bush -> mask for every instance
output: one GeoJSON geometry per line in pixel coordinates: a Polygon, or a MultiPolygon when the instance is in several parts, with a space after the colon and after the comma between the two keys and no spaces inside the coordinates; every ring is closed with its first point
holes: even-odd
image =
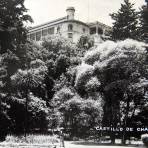
{"type": "Polygon", "coordinates": [[[141,137],[142,140],[145,146],[148,148],[148,134],[143,134],[141,137]]]}

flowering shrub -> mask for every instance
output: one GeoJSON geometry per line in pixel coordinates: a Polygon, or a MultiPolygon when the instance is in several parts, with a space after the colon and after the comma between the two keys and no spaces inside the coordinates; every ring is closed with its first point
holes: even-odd
{"type": "MultiPolygon", "coordinates": [[[[128,40],[118,42],[108,41],[105,42],[101,44],[95,49],[88,51],[85,55],[80,66],[77,67],[76,82],[75,84],[77,88],[78,86],[82,89],[82,85],[86,85],[86,84],[93,75],[94,73],[97,74],[98,77],[100,77],[100,73],[104,72],[104,70],[108,71],[110,69],[115,69],[119,67],[120,67],[126,71],[124,72],[129,71],[130,74],[131,72],[131,77],[132,77],[136,68],[140,62],[144,61],[145,56],[146,52],[144,47],[144,43],[135,41],[130,39],[126,39],[128,40]],[[83,81],[85,83],[80,83],[83,81]],[[127,71],[126,69],[127,67],[127,71]]],[[[102,80],[102,79],[103,78],[99,79],[102,80]]]]}
{"type": "Polygon", "coordinates": [[[57,56],[61,55],[62,54],[67,55],[65,56],[72,57],[77,56],[78,53],[81,52],[79,48],[76,46],[77,45],[73,43],[69,40],[60,36],[56,35],[54,36],[50,36],[44,39],[42,46],[47,50],[49,51],[47,52],[52,52],[56,54],[57,54],[57,56]]]}

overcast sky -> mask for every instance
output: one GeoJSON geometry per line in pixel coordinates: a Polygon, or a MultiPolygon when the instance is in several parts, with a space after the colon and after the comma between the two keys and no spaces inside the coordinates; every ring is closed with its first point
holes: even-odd
{"type": "MultiPolygon", "coordinates": [[[[34,25],[33,23],[32,26],[44,23],[61,17],[66,16],[66,9],[68,6],[72,6],[75,7],[76,11],[75,14],[75,18],[84,22],[100,21],[101,22],[111,26],[112,22],[111,17],[110,18],[109,14],[115,12],[119,9],[121,4],[124,1],[122,0],[26,0],[25,3],[26,8],[30,10],[27,12],[31,15],[34,21],[34,25]]],[[[144,3],[145,5],[145,0],[129,0],[133,3],[135,3],[135,6],[133,6],[137,9],[140,8],[144,3]]]]}

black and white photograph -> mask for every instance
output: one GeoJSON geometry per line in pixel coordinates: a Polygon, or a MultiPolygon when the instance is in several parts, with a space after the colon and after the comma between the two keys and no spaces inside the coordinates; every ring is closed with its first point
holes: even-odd
{"type": "Polygon", "coordinates": [[[148,0],[0,0],[0,148],[148,148],[148,0]]]}

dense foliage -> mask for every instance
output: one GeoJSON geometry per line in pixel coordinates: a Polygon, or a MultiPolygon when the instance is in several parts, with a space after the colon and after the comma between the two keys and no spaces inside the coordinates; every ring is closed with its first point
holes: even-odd
{"type": "MultiPolygon", "coordinates": [[[[117,136],[121,138],[123,143],[129,137],[134,135],[127,135],[125,131],[125,126],[138,126],[143,127],[147,125],[148,119],[148,106],[147,102],[148,96],[148,68],[147,53],[145,49],[145,43],[139,42],[131,39],[125,40],[123,39],[130,38],[137,39],[137,12],[133,9],[133,5],[127,0],[121,5],[121,9],[116,13],[112,14],[112,18],[115,20],[113,28],[112,40],[124,40],[119,42],[107,41],[94,47],[94,43],[89,36],[82,36],[76,45],[67,39],[60,36],[50,36],[44,39],[41,45],[36,44],[26,40],[26,29],[22,22],[31,20],[30,16],[23,14],[27,11],[24,5],[24,0],[15,0],[11,1],[7,0],[1,0],[0,7],[2,14],[0,17],[0,33],[2,33],[0,40],[0,128],[0,140],[4,140],[7,133],[17,134],[38,132],[41,133],[47,133],[48,131],[56,128],[63,127],[66,134],[71,138],[75,137],[86,138],[92,135],[91,131],[94,131],[96,126],[119,127],[123,127],[123,131],[121,134],[112,132],[104,133],[111,136],[112,143],[114,143],[117,136]]],[[[141,21],[143,26],[143,30],[147,30],[144,25],[146,20],[145,15],[141,15],[141,21]]],[[[141,40],[146,41],[146,38],[141,38],[141,40]]],[[[137,138],[139,133],[136,133],[137,138]]]]}
{"type": "MultiPolygon", "coordinates": [[[[98,48],[89,52],[85,54],[82,64],[78,68],[76,79],[76,83],[75,84],[79,94],[83,96],[87,95],[89,92],[87,88],[89,82],[91,82],[91,94],[93,91],[93,95],[97,92],[102,96],[104,103],[103,109],[104,117],[103,115],[102,125],[109,127],[115,127],[119,126],[124,128],[132,124],[131,118],[136,115],[136,112],[142,107],[145,102],[145,97],[147,93],[148,82],[147,71],[146,51],[143,43],[138,42],[130,40],[126,40],[124,41],[115,43],[110,41],[108,41],[98,46],[98,48]],[[95,93],[94,92],[95,89],[95,93]]],[[[114,142],[115,138],[112,131],[111,139],[112,137],[112,142],[114,142]]],[[[123,131],[123,144],[125,141],[125,134],[123,131]]],[[[146,122],[141,121],[144,125],[146,127],[146,122]]]]}
{"type": "Polygon", "coordinates": [[[141,10],[140,13],[140,27],[141,39],[145,41],[147,44],[148,42],[148,4],[146,5],[144,5],[141,10]]]}
{"type": "Polygon", "coordinates": [[[55,128],[61,125],[60,119],[59,117],[55,119],[57,123],[53,123],[54,119],[55,109],[52,103],[52,98],[56,92],[60,91],[61,87],[60,86],[63,81],[62,76],[68,82],[63,84],[72,87],[72,77],[70,77],[74,74],[70,72],[70,68],[71,69],[80,63],[84,51],[81,51],[75,44],[68,40],[59,36],[55,36],[47,38],[43,41],[42,46],[30,42],[21,45],[21,47],[18,52],[19,57],[11,51],[9,51],[1,56],[1,77],[0,81],[1,93],[1,106],[3,116],[1,116],[2,120],[1,125],[6,127],[1,128],[5,131],[4,135],[8,132],[19,134],[21,133],[38,132],[47,132],[49,128],[55,128]],[[6,122],[9,124],[4,124],[6,122]]]}
{"type": "MultiPolygon", "coordinates": [[[[58,36],[55,36],[46,38],[41,46],[30,43],[29,42],[22,46],[23,52],[22,61],[18,60],[22,65],[16,69],[10,76],[9,83],[11,87],[10,91],[7,90],[8,87],[4,80],[5,76],[4,74],[0,82],[1,92],[1,109],[6,111],[2,119],[3,124],[8,121],[4,131],[8,131],[12,133],[47,132],[49,128],[53,129],[59,127],[64,127],[65,132],[71,137],[80,137],[85,138],[93,133],[89,132],[97,126],[111,126],[115,127],[120,126],[124,127],[132,124],[134,126],[138,125],[140,120],[142,126],[146,125],[147,120],[141,120],[141,115],[146,119],[146,110],[143,105],[146,101],[147,87],[148,82],[147,73],[147,66],[145,44],[143,43],[132,40],[127,40],[120,42],[107,41],[101,44],[96,48],[89,49],[86,53],[70,41],[58,36]]],[[[6,57],[9,55],[7,54],[1,57],[1,63],[7,62],[6,57]]],[[[115,135],[111,134],[112,143],[116,139],[115,135]]],[[[125,141],[126,133],[123,133],[123,142],[125,141]]],[[[10,52],[9,57],[13,58],[12,52],[10,52]]]]}
{"type": "Polygon", "coordinates": [[[111,14],[112,19],[114,20],[113,24],[113,28],[111,36],[112,39],[116,41],[117,40],[123,40],[129,38],[134,39],[138,39],[138,12],[133,8],[134,4],[130,3],[130,1],[128,0],[124,0],[124,2],[125,3],[121,4],[121,8],[119,9],[117,13],[115,13],[111,14]]]}
{"type": "Polygon", "coordinates": [[[24,0],[12,0],[14,1],[6,0],[0,0],[0,105],[1,103],[0,110],[0,115],[1,113],[0,120],[0,131],[1,135],[0,136],[0,140],[3,140],[5,135],[6,135],[8,130],[12,129],[9,125],[13,125],[15,121],[10,117],[9,113],[12,113],[16,108],[15,103],[21,101],[19,96],[15,96],[15,97],[12,95],[15,90],[12,86],[11,83],[11,79],[10,77],[16,72],[18,68],[21,68],[22,55],[24,56],[26,55],[21,53],[21,48],[22,50],[21,44],[24,44],[26,41],[26,36],[27,30],[25,26],[24,27],[24,22],[32,21],[31,17],[30,16],[26,14],[27,10],[24,5],[24,0]],[[14,108],[10,105],[13,104],[14,108]]]}
{"type": "Polygon", "coordinates": [[[25,43],[26,39],[26,36],[27,30],[24,26],[24,22],[31,21],[32,23],[32,20],[30,16],[26,14],[27,10],[24,5],[24,0],[11,0],[13,1],[7,0],[0,0],[0,20],[1,34],[0,38],[1,46],[0,53],[5,53],[8,49],[12,51],[16,50],[17,46],[22,43],[25,43]]]}
{"type": "Polygon", "coordinates": [[[91,37],[87,35],[86,37],[86,35],[82,35],[79,40],[77,44],[78,47],[82,49],[85,49],[85,51],[89,49],[94,46],[94,39],[91,37]]]}

